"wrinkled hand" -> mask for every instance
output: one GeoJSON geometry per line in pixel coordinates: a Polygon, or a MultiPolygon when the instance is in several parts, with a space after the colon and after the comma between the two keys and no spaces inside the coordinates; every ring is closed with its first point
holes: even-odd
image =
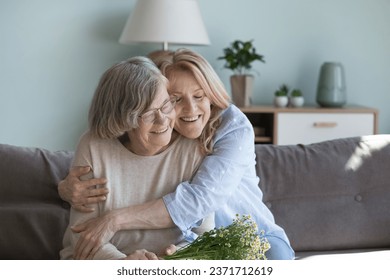
{"type": "Polygon", "coordinates": [[[72,231],[76,233],[80,233],[79,239],[75,247],[74,252],[74,259],[88,259],[92,258],[102,245],[108,243],[117,231],[114,225],[114,220],[112,216],[113,211],[99,217],[91,219],[85,222],[71,227],[72,231]]]}
{"type": "Polygon", "coordinates": [[[95,185],[103,185],[108,181],[104,178],[98,178],[82,181],[80,177],[87,174],[91,171],[90,167],[79,167],[72,167],[67,177],[63,180],[59,182],[58,189],[60,196],[63,200],[68,201],[74,209],[83,212],[92,212],[95,210],[88,205],[98,203],[105,200],[108,193],[108,188],[100,188],[96,189],[95,185]]]}
{"type": "Polygon", "coordinates": [[[152,252],[150,252],[144,249],[140,249],[142,250],[137,250],[131,254],[126,257],[125,259],[128,260],[158,260],[158,258],[156,254],[152,252]]]}

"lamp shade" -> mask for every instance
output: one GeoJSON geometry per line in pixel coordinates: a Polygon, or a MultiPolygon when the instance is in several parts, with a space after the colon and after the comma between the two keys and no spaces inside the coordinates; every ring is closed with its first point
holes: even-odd
{"type": "Polygon", "coordinates": [[[206,45],[210,44],[209,38],[201,15],[197,0],[138,0],[133,10],[128,19],[120,37],[119,42],[125,44],[129,44],[137,42],[163,43],[166,50],[168,43],[175,44],[206,45]]]}

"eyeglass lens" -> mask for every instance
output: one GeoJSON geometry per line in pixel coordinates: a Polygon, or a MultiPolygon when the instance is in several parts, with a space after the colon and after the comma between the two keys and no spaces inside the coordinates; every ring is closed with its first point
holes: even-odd
{"type": "Polygon", "coordinates": [[[173,99],[168,100],[159,108],[152,110],[149,111],[145,113],[141,116],[142,120],[147,123],[151,123],[155,121],[157,112],[159,111],[165,115],[170,113],[173,110],[176,103],[176,99],[175,98],[171,98],[173,99]]]}

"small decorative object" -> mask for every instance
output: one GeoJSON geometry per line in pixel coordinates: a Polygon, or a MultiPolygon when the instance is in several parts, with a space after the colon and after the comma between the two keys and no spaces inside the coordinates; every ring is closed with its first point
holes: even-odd
{"type": "Polygon", "coordinates": [[[316,100],[318,104],[324,107],[342,107],[346,102],[346,88],[345,75],[344,68],[342,64],[337,62],[325,62],[321,67],[319,77],[317,89],[317,95],[316,100]]]}
{"type": "Polygon", "coordinates": [[[301,91],[297,89],[294,89],[291,93],[290,102],[292,107],[302,107],[304,103],[304,98],[301,91]]]}
{"type": "Polygon", "coordinates": [[[284,84],[279,87],[279,89],[275,92],[274,105],[277,107],[286,107],[288,104],[289,98],[288,100],[288,95],[289,89],[287,85],[284,84]]]}
{"type": "Polygon", "coordinates": [[[253,61],[260,61],[265,63],[263,55],[258,54],[252,44],[253,40],[244,42],[245,41],[237,40],[229,44],[231,45],[223,50],[224,54],[223,56],[218,57],[218,59],[222,59],[226,61],[224,67],[233,71],[235,73],[230,78],[233,102],[239,107],[249,106],[251,102],[251,98],[253,93],[254,76],[247,73],[251,70],[253,61]]]}
{"type": "Polygon", "coordinates": [[[206,232],[200,236],[194,241],[176,252],[172,255],[164,257],[165,260],[191,260],[266,260],[265,252],[270,249],[270,245],[267,239],[258,235],[258,228],[256,223],[248,216],[243,215],[243,216],[236,215],[236,219],[234,219],[232,224],[226,227],[222,227],[206,232]]]}

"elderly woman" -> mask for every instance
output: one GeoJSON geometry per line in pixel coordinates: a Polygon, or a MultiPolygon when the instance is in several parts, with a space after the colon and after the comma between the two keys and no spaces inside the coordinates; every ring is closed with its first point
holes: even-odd
{"type": "MultiPolygon", "coordinates": [[[[165,52],[154,54],[152,58],[169,81],[168,93],[177,100],[175,108],[176,114],[175,131],[190,139],[198,139],[202,148],[207,154],[192,180],[181,182],[175,191],[164,196],[141,205],[120,209],[115,212],[79,225],[73,229],[83,234],[83,238],[78,245],[84,258],[93,253],[102,245],[107,242],[116,231],[121,229],[164,228],[177,225],[190,241],[194,236],[191,230],[198,220],[215,211],[215,222],[217,227],[229,225],[237,214],[250,214],[257,224],[259,231],[263,230],[272,247],[266,254],[268,259],[294,259],[294,254],[284,230],[275,223],[273,215],[262,201],[262,193],[258,186],[259,179],[256,175],[255,167],[254,138],[252,126],[244,114],[234,105],[229,104],[229,99],[221,81],[209,63],[201,55],[189,50],[181,49],[174,52],[165,52]]],[[[59,192],[63,198],[78,206],[80,210],[85,210],[89,201],[98,201],[106,197],[106,190],[94,190],[90,188],[97,182],[104,183],[104,179],[80,183],[76,177],[86,171],[81,169],[73,169],[66,179],[59,184],[59,192]]]]}
{"type": "MultiPolygon", "coordinates": [[[[75,166],[89,166],[91,171],[83,179],[107,177],[106,187],[111,191],[107,200],[95,206],[96,212],[84,213],[72,209],[69,227],[64,237],[64,248],[61,252],[61,259],[78,258],[75,249],[79,236],[70,229],[71,226],[100,216],[116,209],[146,202],[163,196],[173,191],[179,183],[190,179],[202,160],[204,155],[200,149],[197,141],[182,137],[173,131],[176,114],[174,108],[177,99],[168,95],[166,87],[167,80],[148,58],[137,57],[115,64],[103,74],[92,101],[89,113],[89,131],[83,134],[78,145],[73,164],[75,166]]],[[[90,258],[101,259],[157,259],[156,255],[162,255],[170,244],[177,244],[183,242],[184,236],[178,227],[156,230],[125,230],[115,233],[109,242],[100,247],[90,258]]],[[[212,217],[197,230],[201,232],[214,228],[212,217]]]]}

